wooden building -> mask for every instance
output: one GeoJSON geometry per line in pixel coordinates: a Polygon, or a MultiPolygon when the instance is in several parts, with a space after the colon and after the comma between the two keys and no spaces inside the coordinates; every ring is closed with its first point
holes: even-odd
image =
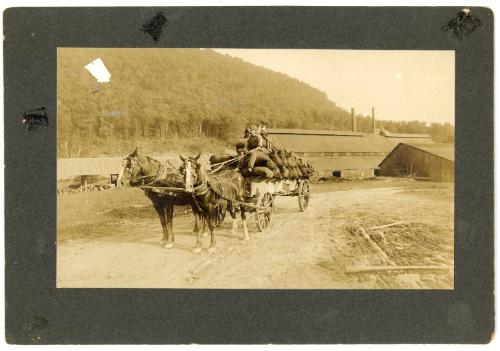
{"type": "Polygon", "coordinates": [[[105,176],[118,175],[122,167],[123,160],[119,158],[61,158],[57,160],[57,179],[70,179],[76,177],[94,176],[98,175],[105,176]]]}
{"type": "Polygon", "coordinates": [[[427,144],[399,143],[382,161],[379,165],[380,174],[386,176],[413,176],[419,178],[442,182],[453,182],[455,170],[454,144],[427,144]]]}
{"type": "Polygon", "coordinates": [[[295,129],[268,129],[268,136],[276,146],[292,150],[299,156],[306,158],[313,166],[321,178],[335,177],[345,179],[359,179],[374,178],[378,173],[378,166],[384,158],[398,143],[410,140],[425,144],[430,144],[434,143],[429,135],[413,134],[397,134],[387,133],[391,135],[362,133],[351,131],[309,130],[295,129]]]}

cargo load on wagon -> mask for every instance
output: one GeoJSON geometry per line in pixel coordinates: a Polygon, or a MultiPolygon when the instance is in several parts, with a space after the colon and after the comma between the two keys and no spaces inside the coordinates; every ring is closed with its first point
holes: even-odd
{"type": "Polygon", "coordinates": [[[308,161],[296,155],[293,151],[274,145],[267,135],[265,126],[251,126],[245,129],[244,138],[236,143],[236,155],[226,154],[212,155],[209,160],[212,171],[217,171],[231,169],[239,171],[245,178],[250,177],[259,177],[267,179],[289,179],[293,180],[298,179],[309,179],[314,173],[314,169],[308,161]]]}

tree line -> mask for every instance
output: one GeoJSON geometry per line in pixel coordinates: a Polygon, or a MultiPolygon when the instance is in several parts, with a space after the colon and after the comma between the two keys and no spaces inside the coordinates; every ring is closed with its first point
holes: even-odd
{"type": "MultiPolygon", "coordinates": [[[[58,157],[121,155],[133,144],[147,144],[151,148],[163,152],[167,150],[188,149],[200,144],[195,141],[208,141],[206,147],[219,148],[228,147],[241,137],[243,130],[247,125],[265,123],[272,128],[286,128],[351,130],[351,114],[329,100],[325,93],[289,76],[250,64],[242,60],[207,49],[58,49],[58,157]],[[110,82],[99,84],[83,67],[97,57],[101,58],[112,75],[110,82]]],[[[454,138],[454,127],[450,124],[427,123],[418,121],[407,122],[377,121],[377,126],[396,133],[428,133],[438,142],[451,142],[454,138]]],[[[357,131],[371,132],[371,120],[369,116],[357,115],[357,131]]]]}

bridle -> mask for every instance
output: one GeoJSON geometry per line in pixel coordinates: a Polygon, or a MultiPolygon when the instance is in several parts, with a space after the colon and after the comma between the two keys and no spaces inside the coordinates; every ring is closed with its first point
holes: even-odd
{"type": "Polygon", "coordinates": [[[196,182],[199,180],[198,177],[196,167],[193,167],[194,161],[189,159],[184,159],[183,162],[182,172],[184,177],[185,190],[189,192],[193,192],[195,187],[196,182]],[[188,179],[192,180],[193,181],[188,184],[188,179]]]}
{"type": "Polygon", "coordinates": [[[209,190],[207,181],[204,176],[200,178],[198,171],[200,171],[199,164],[195,161],[191,159],[186,159],[180,158],[183,160],[183,164],[180,170],[184,177],[184,189],[186,192],[191,194],[192,200],[197,209],[201,213],[206,213],[206,207],[204,210],[200,205],[197,196],[201,196],[206,194],[209,190]],[[188,177],[191,180],[188,184],[188,177]],[[193,168],[193,164],[197,166],[193,168]]]}

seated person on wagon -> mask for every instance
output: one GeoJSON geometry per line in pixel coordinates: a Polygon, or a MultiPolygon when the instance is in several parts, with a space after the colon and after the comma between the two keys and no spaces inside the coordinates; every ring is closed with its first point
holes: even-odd
{"type": "MultiPolygon", "coordinates": [[[[248,156],[244,158],[244,162],[240,166],[241,173],[245,176],[250,175],[261,176],[267,178],[280,177],[280,172],[276,165],[269,156],[269,150],[264,145],[264,139],[261,133],[261,127],[251,126],[245,130],[245,135],[249,135],[246,139],[246,148],[247,152],[250,152],[248,156]]],[[[266,146],[270,144],[266,142],[266,146]]]]}

